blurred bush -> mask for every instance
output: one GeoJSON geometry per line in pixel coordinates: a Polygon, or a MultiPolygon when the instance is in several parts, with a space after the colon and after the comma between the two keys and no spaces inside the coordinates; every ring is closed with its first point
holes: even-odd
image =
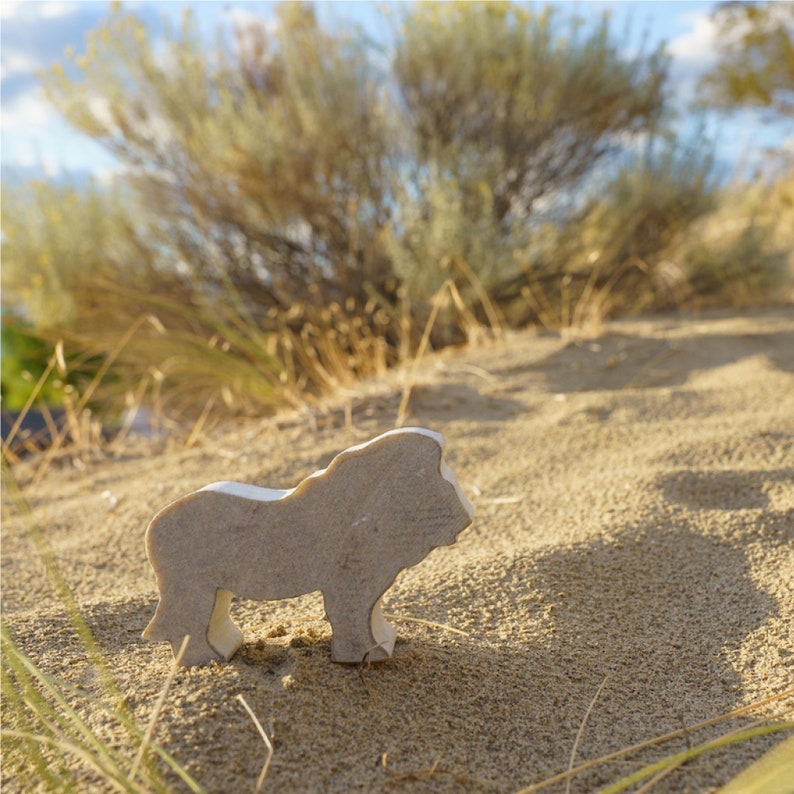
{"type": "Polygon", "coordinates": [[[764,2],[727,2],[716,4],[710,16],[717,29],[718,61],[700,81],[699,102],[703,105],[729,110],[742,106],[768,109],[777,114],[788,117],[794,116],[794,97],[791,90],[794,85],[794,4],[768,1],[764,2]]]}
{"type": "Polygon", "coordinates": [[[784,174],[772,183],[734,183],[717,191],[717,204],[713,211],[695,221],[687,234],[679,234],[667,254],[681,263],[687,287],[681,303],[694,308],[722,306],[751,307],[765,304],[790,302],[794,297],[794,174],[784,174]]]}
{"type": "Polygon", "coordinates": [[[105,407],[148,402],[161,412],[195,415],[221,405],[225,411],[257,411],[380,372],[414,352],[431,315],[434,346],[463,341],[477,324],[498,328],[540,322],[550,326],[595,323],[614,315],[720,301],[760,301],[780,282],[782,244],[771,233],[783,206],[741,186],[742,211],[731,216],[735,195],[717,186],[709,144],[686,146],[671,136],[664,91],[668,62],[663,49],[631,55],[611,34],[608,16],[591,23],[557,13],[498,3],[415,4],[402,12],[390,63],[359,29],[330,32],[320,27],[311,5],[287,3],[268,22],[249,21],[208,48],[189,13],[161,47],[138,18],[116,8],[89,38],[87,52],[45,78],[47,96],[72,124],[114,152],[121,166],[111,184],[63,187],[39,182],[3,191],[3,302],[28,317],[40,339],[64,345],[71,371],[94,379],[99,368],[112,369],[95,395],[105,407]],[[447,288],[456,301],[439,311],[438,294],[447,288]],[[715,233],[729,221],[731,234],[715,233]]]}
{"type": "Polygon", "coordinates": [[[0,359],[0,367],[2,374],[2,412],[17,412],[23,409],[36,383],[43,378],[38,397],[41,402],[53,404],[60,402],[60,384],[56,374],[48,373],[48,360],[51,354],[51,348],[25,323],[18,318],[4,314],[2,320],[2,355],[0,359]]]}

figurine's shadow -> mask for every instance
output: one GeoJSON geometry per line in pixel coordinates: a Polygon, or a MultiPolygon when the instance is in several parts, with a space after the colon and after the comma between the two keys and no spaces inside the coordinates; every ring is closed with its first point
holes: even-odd
{"type": "Polygon", "coordinates": [[[790,468],[777,471],[761,470],[732,470],[694,471],[688,468],[666,473],[660,478],[663,492],[668,501],[681,503],[694,510],[743,510],[768,509],[770,505],[768,486],[777,483],[790,483],[794,477],[794,469],[790,468]]]}
{"type": "Polygon", "coordinates": [[[50,602],[35,610],[4,612],[4,621],[19,648],[41,666],[42,672],[72,680],[76,669],[81,666],[87,669],[97,662],[94,655],[96,648],[112,668],[125,665],[132,660],[132,669],[141,668],[151,659],[153,646],[143,640],[141,634],[154,613],[157,603],[157,597],[136,596],[98,602],[82,600],[80,592],[75,590],[79,616],[69,612],[62,603],[50,602]],[[91,633],[90,641],[85,637],[84,626],[91,633]]]}
{"type": "MultiPolygon", "coordinates": [[[[579,757],[597,756],[735,708],[743,683],[730,657],[775,611],[774,601],[753,583],[742,548],[715,544],[680,520],[678,524],[624,529],[613,536],[568,548],[496,559],[461,572],[422,597],[448,615],[427,613],[415,616],[455,626],[454,614],[480,614],[480,625],[465,638],[428,625],[397,623],[400,636],[392,661],[376,665],[340,666],[329,663],[330,633],[289,646],[259,662],[249,645],[231,661],[253,710],[270,715],[283,733],[311,725],[314,759],[334,758],[351,776],[335,780],[335,791],[355,784],[358,776],[385,752],[395,768],[426,769],[440,758],[445,768],[490,781],[493,790],[510,790],[564,769],[587,709],[603,680],[607,680],[579,741],[579,757]],[[499,757],[488,771],[481,768],[483,756],[499,757]],[[343,758],[338,758],[340,734],[348,738],[343,758]]],[[[284,740],[272,784],[278,789],[280,770],[313,774],[312,761],[284,740]]],[[[594,790],[604,782],[595,772],[586,790],[594,790]]],[[[191,720],[189,730],[201,734],[206,727],[191,720]]],[[[257,775],[254,758],[246,775],[257,775]]]]}
{"type": "MultiPolygon", "coordinates": [[[[271,640],[266,635],[275,628],[269,604],[242,606],[247,645],[222,668],[200,668],[176,679],[159,722],[160,740],[189,760],[203,747],[213,747],[213,759],[240,758],[239,744],[248,733],[227,728],[243,719],[233,693],[242,691],[251,709],[276,726],[275,756],[268,778],[274,790],[288,790],[295,780],[310,779],[330,791],[381,788],[388,775],[377,762],[385,752],[393,770],[428,770],[438,759],[446,770],[488,781],[488,791],[510,791],[565,769],[585,713],[605,680],[579,741],[578,758],[591,758],[731,710],[739,702],[745,684],[734,666],[739,647],[776,612],[774,600],[754,583],[742,545],[715,541],[693,530],[683,513],[569,547],[497,556],[453,570],[443,582],[429,582],[419,610],[394,603],[391,611],[429,622],[394,621],[400,636],[392,660],[380,664],[336,665],[330,661],[331,626],[320,620],[311,633],[291,622],[287,601],[277,612],[286,634],[271,640]],[[431,624],[456,627],[467,617],[466,638],[431,624]],[[308,757],[302,732],[311,734],[312,750],[308,757]]],[[[140,637],[157,604],[152,595],[81,607],[87,622],[109,659],[125,659],[141,671],[140,687],[152,700],[163,681],[148,679],[147,662],[171,657],[167,644],[151,645],[140,637]]],[[[262,756],[252,738],[251,751],[241,763],[202,763],[200,782],[209,790],[239,790],[257,778],[262,756]]],[[[726,778],[743,760],[721,759],[720,780],[700,779],[702,767],[694,767],[678,789],[704,790],[726,778]]],[[[594,772],[578,790],[596,790],[607,780],[594,772]]],[[[24,637],[25,621],[14,620],[15,635],[24,637]]],[[[80,655],[76,636],[66,655],[80,655]]]]}
{"type": "Polygon", "coordinates": [[[92,634],[106,652],[112,655],[119,652],[130,650],[132,646],[139,646],[145,643],[141,635],[154,614],[158,601],[157,596],[152,597],[134,597],[123,601],[86,604],[81,607],[81,611],[92,634]]]}
{"type": "MultiPolygon", "coordinates": [[[[694,371],[704,368],[714,369],[732,364],[748,356],[756,355],[767,346],[768,334],[715,334],[706,336],[698,334],[694,323],[690,335],[680,333],[671,339],[616,332],[607,333],[592,342],[573,342],[541,361],[527,366],[526,370],[544,376],[552,393],[566,393],[633,388],[675,387],[687,383],[694,371]]],[[[774,334],[774,348],[767,354],[771,366],[783,372],[794,372],[794,332],[779,331],[774,334]]]]}
{"type": "Polygon", "coordinates": [[[427,423],[449,421],[450,418],[475,419],[479,422],[498,421],[510,418],[519,413],[526,414],[528,409],[523,403],[500,394],[495,394],[487,389],[478,388],[482,383],[466,383],[463,379],[451,377],[440,384],[420,383],[412,387],[408,404],[408,408],[412,421],[427,423]]]}

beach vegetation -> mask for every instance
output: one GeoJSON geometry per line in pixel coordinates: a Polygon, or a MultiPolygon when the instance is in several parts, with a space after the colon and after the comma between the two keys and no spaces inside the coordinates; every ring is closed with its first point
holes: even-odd
{"type": "MultiPolygon", "coordinates": [[[[171,678],[143,726],[134,717],[9,467],[25,412],[41,410],[50,436],[30,484],[37,487],[55,456],[68,444],[71,460],[106,443],[101,425],[112,424],[118,445],[139,412],[189,444],[225,418],[309,406],[328,393],[402,364],[410,368],[396,424],[406,419],[413,364],[429,350],[532,326],[597,333],[605,320],[644,313],[782,303],[794,297],[794,178],[789,163],[755,181],[725,180],[708,137],[680,135],[667,99],[669,60],[663,48],[629,53],[606,15],[592,23],[556,10],[497,3],[410,4],[395,19],[393,48],[376,44],[361,29],[326,30],[310,4],[285,3],[267,23],[249,18],[208,46],[190,13],[161,40],[135,15],[116,5],[79,55],[70,56],[43,80],[49,99],[73,126],[104,146],[120,164],[111,178],[2,186],[2,408],[18,416],[3,444],[3,494],[26,527],[94,675],[90,692],[44,670],[4,622],[2,638],[3,768],[21,791],[166,791],[173,779],[192,792],[202,787],[155,739],[171,678]]],[[[714,12],[725,29],[723,58],[699,88],[699,104],[728,110],[748,104],[791,115],[791,4],[726,4],[714,12]]],[[[791,691],[592,761],[576,763],[574,745],[569,768],[524,790],[538,791],[640,750],[659,749],[660,758],[615,775],[611,791],[661,780],[668,771],[726,745],[794,727],[785,712],[748,724],[747,715],[791,696],[791,691]],[[699,735],[686,752],[670,751],[667,741],[699,735]],[[733,727],[723,736],[698,733],[724,721],[733,727]]],[[[385,783],[453,777],[444,766],[396,773],[382,757],[385,783]]],[[[275,751],[256,722],[268,751],[259,786],[275,751]]]]}
{"type": "Polygon", "coordinates": [[[716,4],[710,18],[717,28],[718,61],[701,79],[699,98],[703,105],[732,111],[738,107],[753,107],[786,117],[794,117],[794,7],[789,3],[763,2],[735,2],[716,4]]]}
{"type": "MultiPolygon", "coordinates": [[[[400,11],[393,23],[393,45],[376,44],[361,28],[325,29],[310,4],[287,3],[267,23],[249,17],[208,46],[190,12],[160,39],[134,14],[116,6],[88,39],[85,53],[73,54],[43,78],[45,93],[68,122],[106,148],[120,164],[112,178],[72,184],[37,181],[3,188],[3,313],[24,319],[26,338],[39,339],[38,365],[20,363],[32,352],[18,333],[4,332],[3,408],[24,404],[50,352],[58,346],[72,386],[80,395],[93,383],[85,408],[117,427],[138,406],[176,425],[301,405],[406,361],[426,347],[436,348],[531,325],[596,329],[608,318],[665,310],[754,305],[791,297],[791,242],[781,231],[791,214],[791,175],[782,172],[773,184],[725,183],[706,136],[681,137],[667,99],[668,57],[663,47],[628,51],[606,15],[591,22],[557,10],[504,4],[415,4],[400,11]]],[[[40,402],[63,401],[63,392],[41,385],[40,402]]]]}

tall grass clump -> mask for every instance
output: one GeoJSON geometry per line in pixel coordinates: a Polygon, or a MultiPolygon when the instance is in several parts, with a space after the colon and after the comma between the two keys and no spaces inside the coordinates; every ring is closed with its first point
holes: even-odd
{"type": "Polygon", "coordinates": [[[136,753],[148,752],[156,756],[180,778],[188,790],[199,793],[204,790],[175,759],[133,722],[122,706],[116,705],[107,692],[95,697],[83,689],[44,672],[24,653],[4,625],[2,632],[3,762],[5,775],[20,790],[58,792],[83,792],[90,789],[117,790],[142,794],[164,793],[171,790],[157,766],[148,759],[141,764],[136,753]],[[98,719],[123,735],[122,746],[108,740],[96,726],[98,719]]]}
{"type": "Polygon", "coordinates": [[[690,235],[678,235],[670,249],[670,255],[682,263],[688,289],[686,303],[695,307],[721,306],[748,307],[789,302],[794,298],[794,174],[785,172],[771,183],[734,182],[717,190],[717,205],[714,210],[694,223],[690,235]]]}
{"type": "Polygon", "coordinates": [[[0,666],[3,705],[2,738],[4,780],[13,781],[19,791],[81,792],[95,788],[141,793],[169,791],[161,770],[168,769],[182,780],[190,791],[201,792],[201,788],[172,756],[151,738],[160,712],[154,711],[147,729],[141,729],[131,715],[103,652],[93,635],[60,569],[44,533],[36,521],[14,475],[3,460],[2,470],[4,493],[25,526],[48,577],[97,681],[94,692],[47,673],[26,654],[4,620],[2,627],[0,666]],[[108,729],[116,736],[112,741],[105,738],[108,729]]]}

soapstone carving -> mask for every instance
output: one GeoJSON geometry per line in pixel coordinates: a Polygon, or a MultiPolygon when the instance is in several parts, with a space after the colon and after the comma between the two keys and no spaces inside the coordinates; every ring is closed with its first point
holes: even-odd
{"type": "Polygon", "coordinates": [[[154,617],[142,636],[153,641],[170,641],[175,657],[186,635],[190,638],[181,660],[185,667],[230,659],[242,644],[243,634],[230,618],[229,609],[233,595],[256,600],[279,600],[321,590],[332,631],[332,661],[343,663],[386,660],[392,656],[397,631],[382,616],[381,598],[401,570],[417,564],[435,547],[452,544],[473,519],[473,509],[443,457],[444,439],[440,434],[420,427],[393,430],[338,454],[327,468],[309,476],[292,490],[275,490],[234,482],[216,482],[172,502],[154,517],[146,532],[146,553],[157,577],[160,599],[154,617]]]}

